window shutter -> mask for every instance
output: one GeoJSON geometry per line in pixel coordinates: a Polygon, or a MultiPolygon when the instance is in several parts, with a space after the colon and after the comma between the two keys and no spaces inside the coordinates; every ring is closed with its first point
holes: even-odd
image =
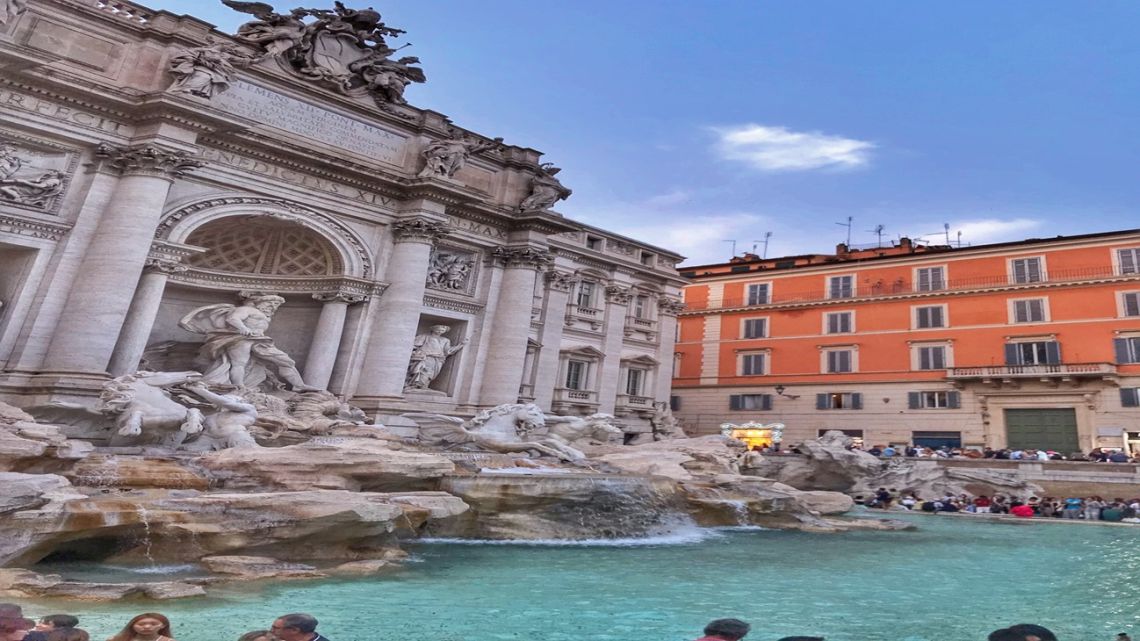
{"type": "Polygon", "coordinates": [[[1005,357],[1005,364],[1010,366],[1015,365],[1020,365],[1020,353],[1018,349],[1018,345],[1014,343],[1008,343],[1004,345],[1005,357]]]}
{"type": "Polygon", "coordinates": [[[908,392],[908,409],[919,409],[921,404],[920,396],[920,392],[908,392]]]}
{"type": "Polygon", "coordinates": [[[816,395],[816,410],[823,410],[828,409],[828,394],[822,393],[816,395]]]}
{"type": "Polygon", "coordinates": [[[768,394],[764,394],[761,398],[761,410],[767,411],[772,409],[773,399],[772,395],[768,394]]]}
{"type": "Polygon", "coordinates": [[[1140,391],[1136,388],[1120,388],[1121,402],[1123,407],[1136,407],[1140,406],[1140,391]]]}
{"type": "Polygon", "coordinates": [[[862,409],[862,393],[851,393],[852,405],[852,409],[862,409]]]}
{"type": "Polygon", "coordinates": [[[1013,261],[1013,274],[1015,283],[1022,283],[1026,282],[1026,269],[1027,265],[1025,260],[1021,259],[1013,261]]]}
{"type": "Polygon", "coordinates": [[[951,391],[947,393],[948,401],[948,407],[952,409],[957,409],[961,407],[960,392],[956,391],[951,391]]]}
{"type": "Polygon", "coordinates": [[[742,397],[739,395],[730,395],[729,399],[730,401],[730,410],[738,410],[742,409],[742,397]]]}
{"type": "Polygon", "coordinates": [[[945,325],[943,318],[943,307],[930,307],[930,327],[944,327],[945,325]]]}
{"type": "Polygon", "coordinates": [[[1137,273],[1136,250],[1119,250],[1118,252],[1121,274],[1130,274],[1137,273]]]}
{"type": "Polygon", "coordinates": [[[1046,342],[1046,364],[1061,364],[1060,347],[1059,342],[1046,342]]]}
{"type": "Polygon", "coordinates": [[[1128,346],[1128,342],[1127,339],[1118,338],[1114,339],[1114,343],[1117,363],[1121,364],[1130,362],[1128,346]]]}

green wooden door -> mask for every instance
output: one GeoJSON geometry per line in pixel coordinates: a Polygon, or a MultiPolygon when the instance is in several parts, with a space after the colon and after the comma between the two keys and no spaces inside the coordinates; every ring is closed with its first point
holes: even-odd
{"type": "Polygon", "coordinates": [[[1037,449],[1054,450],[1066,455],[1080,450],[1079,445],[1075,409],[1066,408],[1062,409],[1008,409],[1004,410],[1008,447],[1012,449],[1037,449]]]}

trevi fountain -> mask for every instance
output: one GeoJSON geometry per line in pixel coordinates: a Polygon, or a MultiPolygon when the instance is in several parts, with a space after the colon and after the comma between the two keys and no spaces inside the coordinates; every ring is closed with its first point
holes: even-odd
{"type": "MultiPolygon", "coordinates": [[[[34,611],[78,611],[86,629],[110,631],[134,612],[159,609],[174,616],[180,641],[214,641],[263,627],[282,611],[313,611],[338,641],[430,635],[442,640],[687,638],[713,615],[755,620],[759,639],[826,630],[828,640],[930,637],[921,620],[942,611],[976,612],[982,605],[1032,620],[1026,602],[978,577],[1019,563],[1000,551],[1016,536],[1025,563],[1072,566],[1059,532],[952,523],[850,518],[852,487],[900,479],[938,490],[1003,479],[915,478],[848,453],[840,435],[805,446],[806,458],[776,464],[724,435],[689,438],[669,411],[669,381],[680,286],[674,253],[564,218],[553,208],[572,194],[536,150],[463,130],[441,114],[408,105],[405,91],[427,79],[416,56],[394,57],[396,30],[375,11],[336,5],[281,13],[268,4],[223,0],[249,20],[229,35],[199,20],[124,2],[93,0],[0,0],[0,548],[0,593],[34,611]],[[899,611],[889,627],[868,615],[899,611]]],[[[1111,579],[1083,568],[1064,605],[1070,609],[1111,579]]],[[[1119,546],[1114,533],[1085,528],[1076,537],[1092,551],[1119,546]]],[[[1115,586],[1115,603],[1135,603],[1136,588],[1115,586]]],[[[1114,602],[1097,611],[1115,623],[1114,602]]]]}

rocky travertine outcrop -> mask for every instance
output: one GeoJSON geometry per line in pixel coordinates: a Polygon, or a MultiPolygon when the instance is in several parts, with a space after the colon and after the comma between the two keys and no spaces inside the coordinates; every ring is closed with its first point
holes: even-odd
{"type": "Polygon", "coordinates": [[[90,443],[67,439],[58,426],[38,424],[31,415],[16,407],[0,402],[0,471],[57,472],[68,469],[77,461],[87,456],[94,449],[90,443]]]}
{"type": "Polygon", "coordinates": [[[610,446],[592,448],[591,460],[601,462],[622,472],[666,477],[679,481],[689,480],[701,475],[738,472],[738,460],[745,450],[744,443],[722,436],[709,436],[658,441],[632,447],[610,446]]]}
{"type": "Polygon", "coordinates": [[[197,459],[197,465],[209,473],[219,487],[237,490],[251,489],[302,490],[315,488],[360,491],[397,491],[435,488],[440,478],[455,471],[455,466],[450,460],[435,454],[393,448],[392,444],[382,440],[334,438],[317,443],[309,443],[278,448],[244,449],[227,449],[205,455],[197,459]]]}
{"type": "Polygon", "coordinates": [[[0,596],[7,598],[63,598],[92,601],[104,601],[117,600],[133,596],[140,596],[160,600],[206,595],[206,590],[202,585],[189,582],[173,581],[126,583],[99,583],[67,581],[62,576],[51,574],[41,574],[21,569],[0,569],[0,596]]]}

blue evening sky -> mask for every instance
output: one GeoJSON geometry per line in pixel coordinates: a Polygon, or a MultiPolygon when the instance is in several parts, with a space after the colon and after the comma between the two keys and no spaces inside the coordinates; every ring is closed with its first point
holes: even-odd
{"type": "MultiPolygon", "coordinates": [[[[947,222],[953,238],[971,244],[1137,227],[1140,204],[1140,71],[1140,2],[1105,0],[1093,3],[1035,1],[926,3],[894,1],[618,0],[539,2],[515,0],[371,0],[389,25],[407,30],[408,54],[420,56],[429,83],[408,88],[410,103],[447,114],[460,126],[543,151],[575,194],[557,210],[574,218],[679,251],[695,263],[727,260],[733,238],[742,252],[772,231],[768,255],[831,251],[847,234],[837,223],[853,216],[853,244],[875,242],[874,227],[885,225],[884,238],[906,235],[938,241],[947,222]]],[[[247,17],[210,0],[143,0],[149,7],[196,15],[231,33],[247,17]]],[[[277,0],[276,8],[331,6],[331,0],[277,0]]]]}

